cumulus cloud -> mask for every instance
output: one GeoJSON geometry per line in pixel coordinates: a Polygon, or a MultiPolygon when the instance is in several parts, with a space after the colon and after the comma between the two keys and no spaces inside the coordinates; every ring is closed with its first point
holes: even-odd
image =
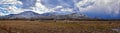
{"type": "Polygon", "coordinates": [[[31,11],[41,14],[49,12],[53,12],[54,10],[50,8],[48,8],[40,2],[43,2],[40,0],[36,0],[35,7],[30,7],[34,10],[31,11]]]}
{"type": "Polygon", "coordinates": [[[22,10],[20,9],[22,6],[21,7],[22,3],[16,0],[0,0],[0,14],[2,15],[15,14],[22,12],[22,10]]]}

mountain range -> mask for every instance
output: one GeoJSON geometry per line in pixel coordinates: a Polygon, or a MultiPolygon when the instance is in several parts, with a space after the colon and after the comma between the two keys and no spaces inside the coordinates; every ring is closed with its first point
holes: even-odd
{"type": "Polygon", "coordinates": [[[0,16],[0,19],[46,19],[44,20],[51,19],[88,19],[88,17],[86,15],[82,14],[75,13],[65,14],[64,15],[56,13],[57,12],[52,12],[40,14],[30,11],[26,11],[18,14],[12,14],[4,16],[0,16]]]}

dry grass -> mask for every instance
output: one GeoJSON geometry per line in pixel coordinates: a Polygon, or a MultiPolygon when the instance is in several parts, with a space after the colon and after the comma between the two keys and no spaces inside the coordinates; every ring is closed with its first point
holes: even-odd
{"type": "Polygon", "coordinates": [[[117,33],[117,32],[112,30],[112,28],[115,28],[120,27],[120,22],[118,21],[69,21],[65,20],[63,21],[64,20],[59,21],[61,20],[55,22],[53,21],[45,21],[47,20],[41,21],[29,21],[23,20],[25,21],[19,20],[6,20],[2,21],[1,19],[0,24],[0,33],[2,32],[3,33],[117,33]]]}

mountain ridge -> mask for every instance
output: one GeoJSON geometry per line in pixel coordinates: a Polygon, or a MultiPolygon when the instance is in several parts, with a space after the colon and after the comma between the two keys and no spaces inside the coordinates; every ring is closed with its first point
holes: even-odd
{"type": "Polygon", "coordinates": [[[1,16],[0,19],[87,19],[89,17],[85,16],[87,15],[74,13],[63,15],[59,15],[56,13],[52,12],[40,14],[30,11],[25,11],[27,12],[23,12],[18,14],[12,14],[4,16],[1,16]]]}

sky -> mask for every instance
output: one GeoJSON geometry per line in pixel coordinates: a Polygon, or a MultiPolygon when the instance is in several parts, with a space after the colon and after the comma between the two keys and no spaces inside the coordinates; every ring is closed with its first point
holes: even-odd
{"type": "Polygon", "coordinates": [[[0,16],[3,16],[11,14],[17,14],[27,11],[31,11],[41,14],[51,12],[59,12],[64,14],[65,13],[81,13],[87,15],[88,17],[95,18],[97,17],[105,19],[120,19],[120,0],[0,0],[0,16]]]}

